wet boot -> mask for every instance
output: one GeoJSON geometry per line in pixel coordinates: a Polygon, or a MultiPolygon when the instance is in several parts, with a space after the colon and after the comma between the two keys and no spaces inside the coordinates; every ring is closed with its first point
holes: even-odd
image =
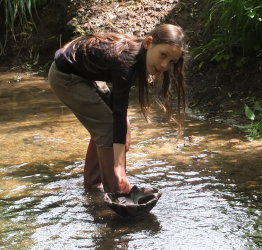
{"type": "Polygon", "coordinates": [[[114,158],[113,147],[107,147],[105,148],[99,148],[97,149],[99,160],[100,169],[102,181],[105,193],[115,193],[120,190],[119,189],[118,185],[118,181],[115,175],[114,170],[114,158]]]}
{"type": "Polygon", "coordinates": [[[84,170],[84,187],[87,188],[97,188],[101,189],[103,188],[102,181],[100,173],[99,161],[98,159],[97,148],[94,139],[91,137],[87,151],[86,156],[84,170]]]}

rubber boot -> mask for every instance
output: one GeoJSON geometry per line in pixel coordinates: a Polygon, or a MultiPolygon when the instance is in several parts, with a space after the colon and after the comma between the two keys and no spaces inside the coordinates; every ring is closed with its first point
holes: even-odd
{"type": "Polygon", "coordinates": [[[104,148],[99,148],[97,149],[99,161],[101,176],[104,189],[104,192],[109,193],[115,193],[120,190],[119,189],[118,185],[118,181],[115,175],[114,170],[114,158],[113,147],[108,147],[104,148]]]}
{"type": "Polygon", "coordinates": [[[97,149],[94,139],[91,137],[87,151],[86,156],[84,170],[84,187],[87,188],[97,188],[101,189],[103,188],[101,176],[100,171],[98,156],[97,149]]]}

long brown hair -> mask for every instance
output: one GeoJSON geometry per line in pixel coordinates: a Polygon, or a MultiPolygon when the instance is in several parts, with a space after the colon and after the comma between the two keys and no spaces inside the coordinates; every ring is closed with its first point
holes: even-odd
{"type": "Polygon", "coordinates": [[[88,70],[95,71],[101,69],[117,68],[121,67],[125,68],[131,66],[135,64],[135,56],[137,55],[142,43],[143,39],[138,37],[127,34],[107,33],[97,33],[93,34],[90,34],[77,38],[66,45],[65,48],[70,45],[73,46],[73,56],[76,56],[77,51],[82,50],[82,59],[85,66],[88,70]],[[93,58],[99,56],[99,63],[95,64],[93,58]]]}
{"type": "MultiPolygon", "coordinates": [[[[153,45],[162,44],[168,44],[173,45],[179,47],[182,51],[182,55],[176,63],[173,63],[173,67],[169,70],[165,72],[161,75],[155,78],[154,88],[156,93],[161,95],[155,95],[156,102],[164,109],[167,114],[169,122],[172,118],[172,100],[175,95],[177,98],[177,117],[176,121],[178,125],[178,130],[180,132],[185,119],[186,97],[185,90],[186,89],[184,67],[185,69],[185,59],[186,49],[185,36],[181,27],[169,24],[164,24],[157,27],[145,37],[153,37],[153,45]],[[182,118],[181,115],[181,108],[182,110],[182,118]]],[[[138,68],[139,80],[139,100],[142,111],[145,117],[150,107],[149,96],[149,87],[147,77],[145,73],[146,71],[146,55],[147,51],[142,45],[138,56],[140,60],[139,59],[137,70],[138,68]]]]}

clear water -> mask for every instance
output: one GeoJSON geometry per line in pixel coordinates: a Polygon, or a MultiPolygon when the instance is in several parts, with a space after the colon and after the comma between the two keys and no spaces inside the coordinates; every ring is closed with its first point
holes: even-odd
{"type": "Polygon", "coordinates": [[[66,166],[58,166],[61,171],[57,171],[57,166],[43,165],[20,165],[1,168],[1,198],[0,202],[1,238],[1,249],[77,249],[81,248],[106,249],[142,249],[146,248],[153,249],[259,249],[261,245],[261,203],[256,201],[255,197],[248,197],[243,193],[235,193],[236,185],[228,180],[224,182],[220,179],[221,171],[212,172],[204,170],[198,171],[185,167],[181,169],[164,161],[148,160],[140,163],[140,170],[135,175],[130,177],[131,183],[146,186],[154,186],[159,188],[163,194],[156,206],[146,218],[137,220],[120,217],[110,210],[103,202],[103,194],[100,190],[84,191],[83,186],[83,162],[79,162],[66,166]],[[141,168],[142,163],[146,168],[141,168]]]}
{"type": "MultiPolygon", "coordinates": [[[[219,124],[188,117],[188,127],[181,139],[177,143],[175,129],[168,126],[156,115],[153,124],[146,124],[135,106],[131,106],[130,111],[133,139],[131,148],[127,155],[127,169],[131,184],[148,187],[154,186],[160,189],[162,196],[149,215],[142,219],[123,218],[113,212],[104,204],[102,191],[96,190],[85,191],[83,187],[83,165],[84,151],[81,157],[71,151],[78,151],[78,136],[83,141],[82,131],[73,133],[70,138],[65,134],[61,134],[61,130],[67,129],[65,122],[56,123],[52,120],[52,134],[42,120],[57,118],[56,105],[61,105],[54,101],[52,110],[47,112],[41,105],[43,117],[25,119],[18,124],[18,120],[25,115],[18,105],[13,105],[8,118],[3,115],[1,136],[3,145],[13,145],[8,149],[4,146],[1,150],[0,181],[0,249],[149,249],[220,249],[262,249],[262,205],[261,192],[262,182],[259,158],[252,158],[252,152],[261,150],[261,142],[254,144],[239,143],[238,132],[219,124]],[[16,149],[18,143],[22,143],[25,155],[16,149]],[[18,139],[15,144],[12,135],[14,131],[18,139]],[[10,117],[13,113],[16,117],[20,113],[19,118],[10,117]],[[60,132],[56,134],[56,126],[60,132]],[[67,153],[69,147],[72,154],[67,153]],[[64,136],[67,143],[63,144],[64,136]],[[28,163],[29,158],[35,159],[28,163]],[[65,162],[63,153],[67,156],[65,162]],[[20,163],[14,165],[15,160],[20,163]]],[[[71,125],[80,126],[70,113],[63,112],[60,117],[66,117],[71,125]]],[[[46,79],[36,79],[46,84],[46,79]]],[[[86,145],[89,138],[85,136],[84,140],[86,145]]],[[[39,96],[35,97],[39,103],[39,96]]]]}

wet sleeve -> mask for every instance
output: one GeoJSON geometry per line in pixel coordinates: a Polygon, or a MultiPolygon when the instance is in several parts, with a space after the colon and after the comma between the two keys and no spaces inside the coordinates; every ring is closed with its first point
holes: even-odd
{"type": "Polygon", "coordinates": [[[130,74],[128,74],[126,70],[120,70],[118,71],[113,71],[112,74],[112,82],[113,86],[112,93],[111,99],[112,98],[113,120],[113,141],[114,143],[118,143],[125,144],[126,141],[127,125],[126,119],[127,115],[128,104],[129,96],[129,92],[131,84],[131,79],[130,74]]]}

